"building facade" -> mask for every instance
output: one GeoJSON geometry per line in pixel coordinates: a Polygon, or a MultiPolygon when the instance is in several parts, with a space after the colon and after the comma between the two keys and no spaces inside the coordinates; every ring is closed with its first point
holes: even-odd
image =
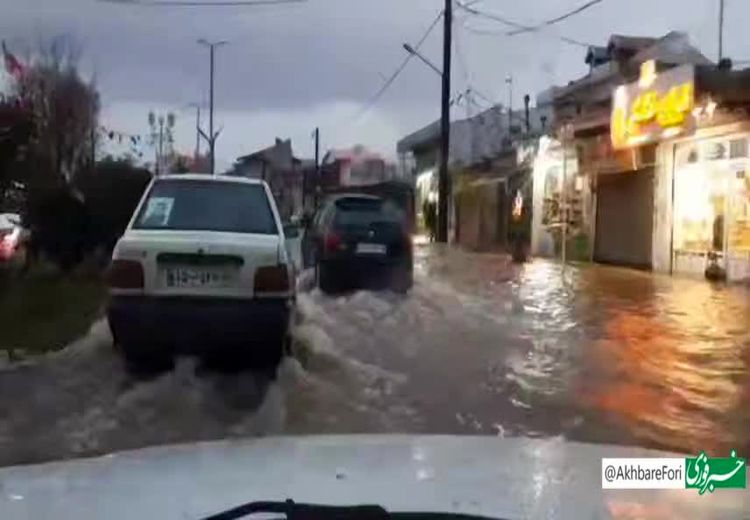
{"type": "Polygon", "coordinates": [[[605,51],[595,52],[596,64],[588,76],[554,92],[556,134],[542,143],[534,165],[534,221],[532,227],[532,249],[535,254],[560,255],[565,242],[566,257],[644,268],[667,273],[750,282],[750,70],[732,71],[730,62],[714,65],[688,44],[686,36],[673,32],[660,39],[613,37],[605,51]]]}
{"type": "MultiPolygon", "coordinates": [[[[657,152],[654,200],[653,268],[658,271],[686,275],[703,275],[735,281],[750,282],[750,134],[750,70],[738,71],[713,67],[692,67],[686,69],[680,83],[669,82],[655,92],[664,100],[664,95],[681,88],[685,94],[674,102],[662,101],[652,115],[644,112],[641,118],[652,117],[632,130],[624,139],[654,140],[657,152]],[[670,110],[670,116],[664,114],[664,110],[670,110]]],[[[631,101],[628,114],[634,112],[631,101]]]]}
{"type": "Polygon", "coordinates": [[[612,116],[620,110],[615,92],[622,92],[622,86],[640,83],[643,63],[658,63],[667,81],[669,76],[682,74],[680,66],[709,65],[710,61],[692,46],[684,33],[672,32],[660,38],[648,38],[613,35],[605,47],[590,49],[585,58],[591,69],[588,74],[564,87],[551,89],[550,95],[554,108],[554,135],[543,149],[544,153],[535,164],[535,212],[532,230],[532,251],[536,254],[561,255],[564,248],[566,258],[651,269],[654,265],[653,237],[656,208],[654,204],[657,169],[657,144],[646,140],[630,142],[627,147],[612,139],[618,123],[612,116]]]}
{"type": "Polygon", "coordinates": [[[360,144],[350,149],[331,150],[326,153],[322,161],[321,185],[323,192],[345,186],[364,186],[382,183],[394,179],[396,175],[396,164],[388,161],[379,154],[368,150],[360,144]]]}
{"type": "MultiPolygon", "coordinates": [[[[449,198],[449,240],[473,250],[505,249],[510,239],[520,234],[516,227],[524,228],[527,241],[530,233],[531,183],[531,155],[520,153],[530,145],[535,146],[544,127],[551,118],[551,107],[529,107],[527,98],[525,109],[510,113],[498,104],[475,115],[450,123],[449,169],[451,190],[449,198]],[[525,207],[528,218],[515,219],[512,214],[514,203],[520,198],[519,208],[525,207]]],[[[399,140],[397,150],[402,163],[411,165],[413,178],[417,189],[417,209],[423,221],[424,203],[437,203],[437,180],[440,152],[440,127],[437,121],[399,140]]]]}
{"type": "Polygon", "coordinates": [[[291,140],[283,140],[276,138],[274,145],[245,156],[239,157],[228,174],[263,180],[267,182],[273,194],[282,218],[287,219],[294,215],[301,215],[303,210],[304,179],[305,173],[302,162],[293,156],[291,140]]]}

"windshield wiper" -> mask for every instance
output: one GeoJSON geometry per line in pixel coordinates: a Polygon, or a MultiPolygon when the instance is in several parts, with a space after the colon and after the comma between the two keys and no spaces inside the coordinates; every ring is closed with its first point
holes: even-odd
{"type": "Polygon", "coordinates": [[[381,506],[374,505],[336,506],[296,503],[290,499],[284,502],[267,501],[263,502],[251,502],[205,518],[204,520],[236,520],[253,514],[268,513],[277,513],[289,520],[500,520],[481,516],[453,513],[403,512],[389,512],[381,506]]]}

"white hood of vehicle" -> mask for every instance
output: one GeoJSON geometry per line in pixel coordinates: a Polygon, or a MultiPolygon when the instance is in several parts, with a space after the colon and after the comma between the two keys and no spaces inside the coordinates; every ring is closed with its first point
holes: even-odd
{"type": "Polygon", "coordinates": [[[291,499],[300,502],[334,505],[378,504],[391,511],[459,512],[511,519],[575,519],[626,518],[630,519],[745,518],[750,510],[750,493],[746,490],[720,490],[700,497],[696,490],[664,490],[630,491],[601,489],[601,457],[670,457],[658,451],[614,446],[573,443],[556,438],[543,440],[453,436],[351,435],[339,436],[262,438],[151,448],[88,459],[0,469],[0,519],[83,518],[131,519],[136,518],[184,519],[204,517],[247,502],[291,499]]]}

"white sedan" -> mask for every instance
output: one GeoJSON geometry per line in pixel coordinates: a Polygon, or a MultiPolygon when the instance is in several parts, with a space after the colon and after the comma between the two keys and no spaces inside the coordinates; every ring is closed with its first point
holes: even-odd
{"type": "Polygon", "coordinates": [[[107,315],[114,338],[132,369],[169,365],[176,354],[196,354],[207,358],[260,360],[266,366],[275,368],[282,356],[295,294],[294,271],[287,250],[284,233],[274,199],[265,182],[242,178],[188,174],[156,177],[147,189],[124,234],[115,247],[108,275],[110,298],[107,315]]]}

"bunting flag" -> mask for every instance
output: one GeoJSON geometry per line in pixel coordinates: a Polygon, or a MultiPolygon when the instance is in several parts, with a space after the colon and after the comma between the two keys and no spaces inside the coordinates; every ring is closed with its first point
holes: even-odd
{"type": "Polygon", "coordinates": [[[99,130],[111,141],[117,141],[120,145],[124,141],[129,141],[132,147],[138,146],[142,140],[142,136],[137,134],[131,134],[117,131],[106,127],[100,124],[99,130]]]}
{"type": "Polygon", "coordinates": [[[3,39],[2,44],[2,50],[4,59],[4,63],[7,73],[11,75],[15,80],[20,80],[23,75],[25,71],[25,67],[13,54],[8,51],[5,41],[3,39]]]}

